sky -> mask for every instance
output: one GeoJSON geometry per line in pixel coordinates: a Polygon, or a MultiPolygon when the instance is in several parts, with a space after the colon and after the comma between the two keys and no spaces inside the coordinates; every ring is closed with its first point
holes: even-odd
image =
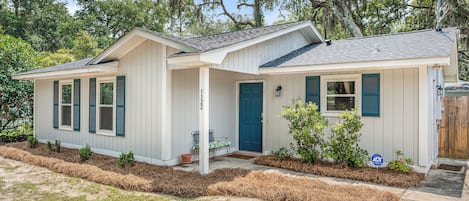
{"type": "MultiPolygon", "coordinates": [[[[237,7],[237,0],[225,0],[224,2],[227,9],[230,12],[243,15],[245,14],[250,15],[252,15],[252,9],[244,7],[243,8],[238,10],[237,7]]],[[[279,14],[279,9],[276,8],[271,11],[264,11],[265,21],[265,25],[270,25],[277,21],[279,14]]],[[[67,0],[67,6],[69,13],[73,15],[79,8],[76,0],[67,0]]],[[[227,19],[223,16],[220,16],[220,19],[227,19]]],[[[195,0],[196,2],[201,1],[199,0],[195,0]]]]}

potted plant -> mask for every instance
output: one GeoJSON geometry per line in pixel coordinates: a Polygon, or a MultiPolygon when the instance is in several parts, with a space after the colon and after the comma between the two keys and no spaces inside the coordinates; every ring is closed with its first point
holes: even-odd
{"type": "Polygon", "coordinates": [[[188,165],[192,163],[192,154],[182,154],[181,157],[182,162],[183,166],[186,165],[188,165]]]}

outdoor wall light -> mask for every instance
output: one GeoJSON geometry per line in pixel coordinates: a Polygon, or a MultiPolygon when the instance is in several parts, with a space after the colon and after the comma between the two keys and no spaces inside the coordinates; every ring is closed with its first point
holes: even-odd
{"type": "Polygon", "coordinates": [[[275,90],[275,96],[279,97],[280,96],[281,96],[282,85],[281,87],[279,84],[275,90]]]}
{"type": "Polygon", "coordinates": [[[438,96],[442,96],[443,94],[443,88],[440,84],[436,86],[437,90],[437,94],[438,96]]]}

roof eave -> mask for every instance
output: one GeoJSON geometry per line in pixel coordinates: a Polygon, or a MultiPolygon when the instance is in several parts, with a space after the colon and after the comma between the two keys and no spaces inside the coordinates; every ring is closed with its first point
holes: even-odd
{"type": "Polygon", "coordinates": [[[450,62],[450,56],[443,56],[439,57],[418,58],[406,59],[383,60],[375,61],[370,61],[352,62],[342,63],[320,64],[312,65],[290,66],[268,67],[259,67],[259,74],[291,74],[298,73],[317,72],[334,71],[355,70],[384,69],[403,68],[416,67],[424,65],[438,65],[449,66],[450,62]]]}
{"type": "Polygon", "coordinates": [[[120,38],[114,43],[87,64],[97,64],[104,60],[108,56],[135,37],[139,36],[144,39],[137,43],[131,44],[133,48],[126,48],[127,52],[123,54],[125,55],[130,50],[136,47],[147,39],[178,49],[187,52],[195,52],[200,51],[195,48],[182,43],[183,42],[176,41],[169,38],[161,37],[138,28],[134,28],[134,29],[126,34],[120,38]]]}
{"type": "MultiPolygon", "coordinates": [[[[316,35],[320,42],[324,42],[324,39],[311,22],[308,21],[303,23],[287,28],[259,37],[248,40],[238,43],[224,47],[200,53],[200,60],[204,62],[217,64],[221,64],[224,59],[228,53],[254,45],[289,33],[306,28],[308,28],[316,35]]],[[[306,37],[312,42],[313,39],[309,36],[306,37]]]]}
{"type": "Polygon", "coordinates": [[[111,62],[103,64],[95,65],[90,65],[84,66],[77,68],[61,70],[45,72],[32,73],[24,74],[19,74],[12,76],[13,79],[18,80],[28,80],[51,79],[55,79],[67,77],[72,77],[92,75],[101,75],[114,74],[118,72],[118,63],[116,60],[115,62],[111,62]]]}

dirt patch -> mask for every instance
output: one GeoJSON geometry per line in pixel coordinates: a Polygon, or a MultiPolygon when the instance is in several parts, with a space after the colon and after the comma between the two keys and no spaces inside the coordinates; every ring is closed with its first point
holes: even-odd
{"type": "Polygon", "coordinates": [[[82,179],[69,177],[51,171],[45,168],[25,164],[22,162],[11,160],[0,157],[0,200],[74,200],[78,201],[95,200],[113,200],[126,201],[155,200],[168,201],[174,199],[171,197],[158,195],[151,193],[131,192],[104,185],[99,184],[87,181],[82,179]]]}
{"type": "Polygon", "coordinates": [[[121,188],[127,190],[147,191],[148,192],[152,190],[151,181],[129,174],[125,175],[103,170],[94,166],[86,164],[78,164],[64,161],[58,159],[41,156],[32,155],[32,154],[25,151],[10,147],[0,146],[0,151],[4,157],[16,160],[20,160],[26,163],[47,168],[51,170],[69,175],[69,176],[81,178],[121,188]]]}
{"type": "Polygon", "coordinates": [[[288,176],[277,173],[259,172],[250,172],[247,176],[238,178],[231,182],[224,182],[213,185],[208,188],[209,195],[216,195],[225,194],[238,196],[259,198],[263,200],[269,200],[273,201],[282,200],[325,200],[349,201],[360,200],[386,200],[391,201],[400,199],[395,194],[366,187],[361,186],[343,185],[331,185],[316,179],[304,177],[288,176]]]}
{"type": "Polygon", "coordinates": [[[374,168],[350,168],[324,162],[319,162],[314,164],[306,163],[298,159],[291,158],[287,159],[282,159],[271,156],[260,156],[256,158],[255,164],[263,165],[292,170],[300,172],[333,177],[376,183],[390,186],[407,187],[412,187],[419,186],[421,182],[424,178],[424,174],[421,174],[413,172],[406,174],[399,173],[383,168],[378,169],[374,168]]]}

